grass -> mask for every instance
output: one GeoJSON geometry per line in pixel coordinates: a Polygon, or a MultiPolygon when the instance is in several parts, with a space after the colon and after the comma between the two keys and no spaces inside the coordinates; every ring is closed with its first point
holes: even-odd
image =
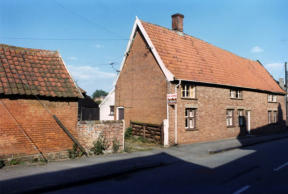
{"type": "Polygon", "coordinates": [[[151,150],[156,148],[160,148],[161,146],[161,145],[156,143],[152,141],[142,137],[143,136],[131,136],[127,138],[125,138],[125,144],[124,151],[130,153],[130,152],[145,151],[151,150]]]}

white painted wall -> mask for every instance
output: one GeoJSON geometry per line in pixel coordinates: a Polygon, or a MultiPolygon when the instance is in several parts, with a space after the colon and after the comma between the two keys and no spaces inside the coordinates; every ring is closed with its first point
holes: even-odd
{"type": "MultiPolygon", "coordinates": [[[[114,115],[110,115],[110,106],[114,106],[115,104],[115,91],[113,88],[112,91],[110,91],[108,95],[107,95],[99,106],[100,110],[100,120],[114,120],[114,115]]],[[[115,112],[114,113],[115,115],[115,112]]]]}

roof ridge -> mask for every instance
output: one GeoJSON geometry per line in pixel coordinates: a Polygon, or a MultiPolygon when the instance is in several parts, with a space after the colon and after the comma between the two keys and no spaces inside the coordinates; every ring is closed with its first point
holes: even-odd
{"type": "Polygon", "coordinates": [[[229,85],[233,87],[249,88],[264,91],[268,91],[276,93],[283,93],[283,91],[278,85],[273,77],[265,67],[255,60],[254,60],[240,56],[232,52],[216,46],[210,43],[190,35],[183,33],[179,34],[177,31],[161,26],[140,20],[140,22],[150,39],[162,60],[168,70],[178,79],[187,80],[204,83],[211,83],[223,85],[229,85]]]}
{"type": "MultiPolygon", "coordinates": [[[[254,62],[257,62],[257,60],[253,60],[239,55],[232,52],[223,48],[217,46],[213,44],[199,38],[183,32],[183,34],[189,37],[194,38],[205,43],[210,44],[210,45],[222,50],[226,52],[228,52],[236,56],[244,59],[247,60],[254,62]]],[[[157,24],[152,24],[154,23],[144,21],[139,19],[142,22],[152,25],[162,28],[166,30],[168,30],[174,33],[179,36],[183,36],[182,37],[184,36],[178,34],[176,31],[163,26],[161,26],[157,24]]]]}
{"type": "Polygon", "coordinates": [[[20,47],[12,45],[4,44],[0,43],[0,47],[5,47],[3,48],[8,47],[10,49],[19,49],[24,50],[28,51],[26,50],[37,52],[42,52],[40,51],[44,52],[48,52],[58,54],[60,53],[56,50],[40,49],[32,48],[20,47]]]}

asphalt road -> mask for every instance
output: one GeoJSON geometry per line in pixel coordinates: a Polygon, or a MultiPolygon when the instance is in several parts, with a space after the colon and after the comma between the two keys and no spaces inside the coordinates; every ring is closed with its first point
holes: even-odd
{"type": "Polygon", "coordinates": [[[154,168],[139,171],[119,176],[104,180],[51,192],[49,193],[130,193],[221,193],[288,193],[288,139],[284,139],[271,142],[234,150],[212,155],[200,155],[190,154],[188,147],[180,152],[172,148],[167,157],[177,159],[173,163],[154,168]]]}

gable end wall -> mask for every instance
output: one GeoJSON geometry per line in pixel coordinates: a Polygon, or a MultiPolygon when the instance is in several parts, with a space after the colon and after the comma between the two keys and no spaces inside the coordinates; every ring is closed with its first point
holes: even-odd
{"type": "Polygon", "coordinates": [[[130,121],[134,121],[157,124],[161,124],[166,117],[166,112],[167,108],[166,105],[167,83],[164,73],[162,72],[151,51],[148,47],[142,35],[137,31],[128,56],[127,57],[115,87],[115,120],[117,117],[117,107],[124,107],[124,118],[126,127],[130,126],[130,121]]]}

